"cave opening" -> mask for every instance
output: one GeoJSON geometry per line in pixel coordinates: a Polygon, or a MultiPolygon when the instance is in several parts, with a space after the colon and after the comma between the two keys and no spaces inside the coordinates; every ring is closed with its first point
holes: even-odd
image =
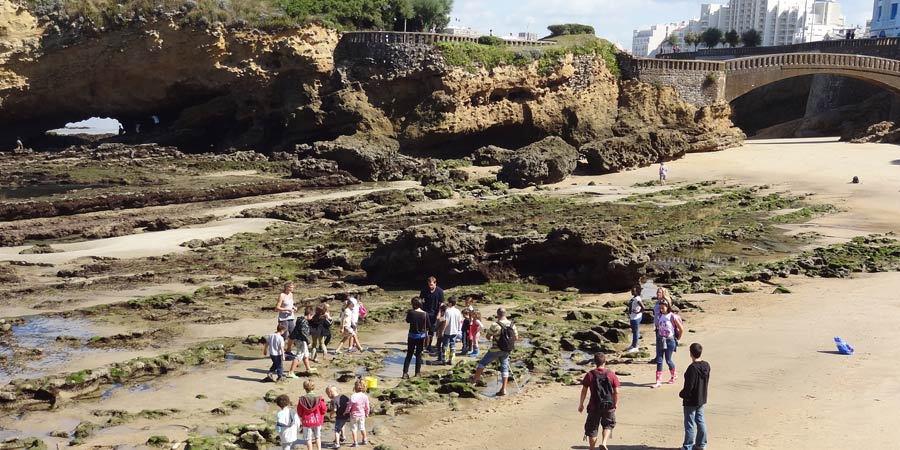
{"type": "Polygon", "coordinates": [[[123,134],[124,126],[119,120],[109,117],[95,117],[97,116],[74,122],[68,122],[63,127],[47,130],[46,134],[53,136],[65,136],[82,135],[96,137],[103,137],[123,134]]]}

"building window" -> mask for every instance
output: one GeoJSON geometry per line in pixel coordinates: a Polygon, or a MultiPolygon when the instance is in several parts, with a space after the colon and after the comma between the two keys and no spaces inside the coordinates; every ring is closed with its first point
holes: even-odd
{"type": "Polygon", "coordinates": [[[882,12],[882,6],[880,6],[877,8],[876,21],[880,21],[881,20],[882,12]]]}
{"type": "Polygon", "coordinates": [[[893,20],[896,18],[898,10],[898,3],[893,3],[891,6],[891,12],[890,19],[893,20]]]}

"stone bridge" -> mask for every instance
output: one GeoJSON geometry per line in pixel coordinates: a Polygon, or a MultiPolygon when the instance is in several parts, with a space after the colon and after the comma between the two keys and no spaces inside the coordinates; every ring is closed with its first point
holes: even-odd
{"type": "Polygon", "coordinates": [[[656,55],[657,59],[680,60],[726,60],[756,56],[795,53],[815,53],[854,54],[900,60],[900,38],[835,40],[776,46],[754,47],[744,47],[704,49],[692,52],[668,53],[656,55]]]}
{"type": "Polygon", "coordinates": [[[789,78],[807,75],[832,74],[859,79],[900,94],[900,60],[858,55],[819,53],[794,53],[758,56],[724,61],[696,61],[653,59],[634,59],[624,71],[627,77],[658,85],[674,87],[687,100],[699,107],[719,100],[732,101],[756,88],[789,78]]]}

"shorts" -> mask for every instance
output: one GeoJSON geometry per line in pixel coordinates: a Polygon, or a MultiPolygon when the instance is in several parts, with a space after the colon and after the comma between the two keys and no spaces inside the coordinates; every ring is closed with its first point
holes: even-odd
{"type": "Polygon", "coordinates": [[[322,425],[315,427],[304,427],[305,441],[308,443],[314,441],[321,441],[321,431],[322,425]]]}
{"type": "Polygon", "coordinates": [[[598,408],[598,409],[588,411],[588,415],[584,427],[585,435],[589,437],[597,437],[599,428],[608,429],[612,430],[616,424],[615,410],[603,410],[598,408]]]}
{"type": "Polygon", "coordinates": [[[351,420],[348,418],[336,418],[335,421],[334,428],[334,433],[339,434],[343,435],[343,429],[348,421],[351,420]]]}
{"type": "Polygon", "coordinates": [[[278,323],[280,325],[284,325],[286,329],[285,332],[285,336],[286,336],[290,337],[295,327],[296,321],[295,319],[291,319],[289,320],[279,320],[278,323]]]}
{"type": "Polygon", "coordinates": [[[295,358],[300,360],[304,359],[308,359],[310,357],[309,346],[307,342],[303,341],[298,341],[295,350],[295,358]]]}
{"type": "Polygon", "coordinates": [[[364,415],[363,417],[355,417],[351,418],[352,428],[352,433],[356,433],[360,431],[365,431],[366,424],[365,423],[365,419],[364,415]]]}
{"type": "Polygon", "coordinates": [[[492,362],[500,358],[500,367],[502,378],[508,378],[510,373],[509,360],[509,352],[505,352],[498,350],[491,350],[484,355],[477,365],[477,368],[483,369],[492,362]]]}

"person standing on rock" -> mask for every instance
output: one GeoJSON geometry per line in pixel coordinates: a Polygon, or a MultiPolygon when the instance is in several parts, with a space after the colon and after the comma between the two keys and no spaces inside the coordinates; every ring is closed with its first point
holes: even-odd
{"type": "Polygon", "coordinates": [[[631,346],[625,351],[630,353],[638,351],[638,341],[640,336],[639,327],[642,320],[645,307],[641,297],[641,286],[636,285],[631,290],[632,296],[628,308],[629,320],[632,333],[632,341],[631,346]]]}
{"type": "MultiPolygon", "coordinates": [[[[295,313],[297,309],[294,305],[293,293],[294,287],[294,282],[288,280],[283,287],[283,291],[279,296],[278,301],[275,308],[278,313],[278,323],[284,326],[285,331],[284,336],[288,340],[295,326],[295,313]]],[[[291,343],[289,339],[287,343],[287,351],[291,351],[291,343]]]]}
{"type": "Polygon", "coordinates": [[[685,434],[682,450],[705,449],[707,445],[707,432],[704,413],[704,406],[707,400],[709,377],[711,369],[709,364],[701,359],[703,349],[701,344],[695,342],[689,346],[692,362],[684,374],[684,386],[679,395],[683,400],[683,407],[685,434]]]}
{"type": "Polygon", "coordinates": [[[433,276],[427,277],[427,288],[420,292],[419,296],[423,301],[423,308],[428,317],[428,335],[426,345],[428,352],[433,352],[432,342],[436,329],[436,321],[439,310],[444,301],[444,290],[437,286],[437,279],[433,276]]]}
{"type": "Polygon", "coordinates": [[[21,139],[22,138],[17,138],[16,142],[16,146],[15,150],[17,151],[21,151],[24,150],[24,145],[21,139]]]}
{"type": "Polygon", "coordinates": [[[679,322],[670,311],[670,307],[668,303],[659,302],[659,314],[656,319],[655,325],[656,331],[656,381],[652,388],[659,388],[661,385],[663,362],[663,355],[670,372],[670,378],[667,384],[673,384],[677,380],[676,367],[672,359],[676,339],[680,338],[684,330],[679,322]]]}
{"type": "Polygon", "coordinates": [[[664,162],[660,162],[659,173],[659,181],[660,185],[665,185],[666,183],[667,176],[668,172],[668,169],[664,162]]]}
{"type": "Polygon", "coordinates": [[[427,333],[428,317],[426,312],[422,308],[423,303],[421,298],[416,297],[411,300],[412,310],[408,311],[405,322],[409,323],[407,352],[404,362],[402,378],[409,379],[409,368],[413,355],[416,359],[415,372],[415,376],[419,376],[421,371],[422,363],[422,353],[427,333]]]}
{"type": "Polygon", "coordinates": [[[585,437],[588,437],[590,450],[594,450],[597,444],[598,432],[602,426],[599,449],[606,450],[608,441],[616,424],[615,413],[619,398],[618,390],[620,382],[614,372],[606,368],[606,356],[602,352],[594,353],[595,369],[587,373],[582,381],[582,388],[578,410],[579,414],[584,411],[584,402],[589,392],[590,396],[587,408],[587,416],[584,426],[585,437]]]}
{"type": "Polygon", "coordinates": [[[492,341],[492,347],[478,363],[477,368],[473,376],[472,383],[477,386],[482,386],[485,384],[480,379],[486,366],[496,360],[500,360],[501,378],[501,389],[497,392],[496,396],[502,396],[506,395],[507,384],[510,373],[509,357],[514,347],[514,343],[518,340],[518,334],[515,324],[510,320],[506,318],[507,314],[505,309],[501,307],[497,311],[497,320],[488,329],[485,334],[486,338],[492,341]]]}

